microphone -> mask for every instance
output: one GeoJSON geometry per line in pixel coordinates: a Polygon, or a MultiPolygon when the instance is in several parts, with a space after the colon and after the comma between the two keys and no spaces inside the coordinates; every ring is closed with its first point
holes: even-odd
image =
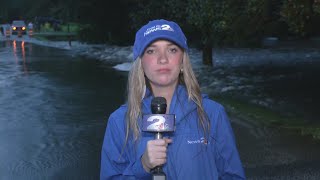
{"type": "MultiPolygon", "coordinates": [[[[155,133],[155,139],[162,139],[163,137],[162,133],[167,132],[173,132],[175,127],[175,115],[173,114],[166,114],[165,115],[167,106],[166,99],[163,97],[155,97],[154,99],[153,97],[151,104],[151,108],[152,114],[149,114],[143,115],[143,118],[142,131],[147,132],[155,133]]],[[[166,176],[164,172],[162,170],[162,166],[158,166],[153,169],[152,175],[153,173],[153,180],[165,180],[166,176]]]]}

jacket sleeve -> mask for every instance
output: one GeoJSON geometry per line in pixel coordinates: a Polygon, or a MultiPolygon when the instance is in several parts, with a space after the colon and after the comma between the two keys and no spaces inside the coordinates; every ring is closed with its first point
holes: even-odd
{"type": "Polygon", "coordinates": [[[216,151],[216,164],[218,169],[219,175],[219,179],[234,180],[242,179],[246,179],[245,176],[239,155],[236,145],[234,136],[233,131],[231,125],[224,108],[220,105],[218,111],[214,111],[218,114],[215,115],[216,118],[214,122],[215,123],[214,128],[212,131],[217,144],[216,151]]]}
{"type": "Polygon", "coordinates": [[[123,147],[125,140],[125,125],[119,125],[119,121],[123,119],[116,118],[112,114],[108,121],[102,148],[101,157],[100,180],[119,179],[123,180],[140,179],[150,179],[150,174],[144,170],[140,159],[143,153],[136,153],[132,152],[133,150],[130,151],[128,144],[123,151],[123,147]]]}

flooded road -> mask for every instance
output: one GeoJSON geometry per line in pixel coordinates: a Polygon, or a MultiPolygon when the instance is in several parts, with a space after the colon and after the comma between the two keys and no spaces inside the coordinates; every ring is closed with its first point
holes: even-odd
{"type": "MultiPolygon", "coordinates": [[[[47,179],[51,180],[60,179],[98,179],[100,164],[100,150],[107,119],[110,113],[124,102],[125,86],[127,73],[116,71],[107,63],[99,60],[77,56],[69,51],[39,46],[21,41],[2,41],[0,47],[0,179],[13,179],[18,180],[30,179],[34,180],[47,179]]],[[[297,113],[291,110],[301,111],[302,116],[307,116],[311,122],[317,122],[319,115],[318,107],[319,93],[319,88],[315,82],[319,82],[318,73],[319,63],[315,64],[314,54],[318,55],[317,51],[308,57],[313,64],[295,63],[291,66],[285,66],[290,61],[298,62],[305,54],[302,50],[298,53],[290,51],[292,57],[299,55],[297,59],[287,59],[284,55],[287,51],[279,53],[272,51],[258,53],[249,58],[254,52],[242,49],[239,56],[235,56],[229,51],[223,54],[222,59],[228,59],[227,56],[232,56],[236,63],[241,62],[233,57],[240,57],[252,64],[249,60],[255,63],[258,56],[262,60],[261,54],[266,55],[271,61],[278,57],[284,63],[280,66],[259,65],[258,69],[250,66],[226,68],[231,63],[227,61],[219,62],[227,65],[213,70],[200,72],[196,70],[204,90],[210,93],[241,97],[278,110],[297,113]]],[[[308,179],[315,180],[320,178],[320,142],[313,140],[309,137],[301,137],[299,133],[275,127],[266,127],[253,121],[249,121],[243,117],[230,115],[240,154],[248,179],[256,180],[265,179],[308,179]]],[[[108,55],[115,54],[119,57],[127,57],[131,49],[126,47],[122,49],[118,48],[112,48],[100,49],[92,54],[102,52],[108,55]]]]}
{"type": "Polygon", "coordinates": [[[84,59],[70,55],[67,51],[38,46],[22,42],[9,41],[0,43],[0,160],[0,179],[34,179],[98,179],[99,175],[101,145],[108,115],[123,102],[126,80],[126,76],[116,71],[102,63],[91,59],[84,59]]]}

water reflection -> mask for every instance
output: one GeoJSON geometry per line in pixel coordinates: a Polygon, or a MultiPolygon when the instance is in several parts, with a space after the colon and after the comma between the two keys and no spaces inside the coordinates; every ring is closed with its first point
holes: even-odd
{"type": "Polygon", "coordinates": [[[11,41],[9,40],[7,40],[5,45],[7,45],[4,47],[11,47],[11,41]]]}
{"type": "Polygon", "coordinates": [[[16,64],[18,64],[17,50],[17,47],[15,39],[12,44],[14,57],[15,57],[16,64]]]}
{"type": "Polygon", "coordinates": [[[19,64],[20,58],[19,59],[20,55],[20,49],[17,48],[21,48],[21,56],[23,68],[23,72],[26,74],[28,74],[28,71],[26,59],[25,42],[26,41],[22,41],[16,42],[18,41],[14,40],[12,45],[13,49],[13,53],[15,58],[16,64],[19,64]],[[21,47],[18,47],[19,46],[21,47]]]}
{"type": "Polygon", "coordinates": [[[11,46],[0,48],[0,58],[6,60],[5,66],[0,66],[0,163],[0,179],[26,179],[39,180],[46,179],[50,180],[61,179],[99,179],[100,152],[108,115],[124,102],[123,95],[125,90],[126,76],[117,72],[106,64],[90,59],[73,56],[66,51],[33,45],[31,51],[31,44],[17,40],[9,42],[11,46]],[[25,71],[29,72],[28,76],[21,76],[23,66],[25,71]]]}

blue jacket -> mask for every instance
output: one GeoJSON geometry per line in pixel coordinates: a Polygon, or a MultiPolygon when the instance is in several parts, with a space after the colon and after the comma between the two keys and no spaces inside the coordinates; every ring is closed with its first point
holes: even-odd
{"type": "MultiPolygon", "coordinates": [[[[167,180],[196,180],[241,179],[245,179],[244,173],[236,146],[232,129],[224,109],[220,104],[211,100],[206,96],[203,96],[203,107],[209,118],[211,124],[209,138],[205,140],[203,132],[199,126],[197,119],[198,118],[195,103],[188,100],[187,92],[184,86],[179,85],[176,89],[171,102],[170,109],[170,114],[176,114],[176,129],[174,133],[168,133],[163,135],[173,139],[173,142],[168,146],[167,157],[167,162],[163,166],[163,170],[167,176],[167,180]]],[[[100,179],[151,179],[151,174],[145,171],[140,160],[145,150],[147,141],[154,139],[154,134],[145,132],[141,132],[141,138],[136,142],[130,139],[123,150],[125,139],[125,116],[127,109],[127,105],[123,105],[110,115],[107,126],[102,149],[100,179]]],[[[142,109],[144,114],[151,114],[151,101],[153,97],[149,91],[143,100],[142,109]]]]}

